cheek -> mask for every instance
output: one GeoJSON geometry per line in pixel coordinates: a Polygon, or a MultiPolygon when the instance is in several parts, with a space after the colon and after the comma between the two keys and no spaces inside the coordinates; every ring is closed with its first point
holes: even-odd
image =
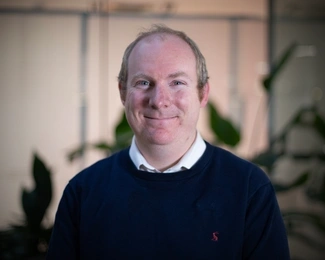
{"type": "Polygon", "coordinates": [[[182,90],[177,92],[174,95],[174,103],[180,104],[182,105],[186,105],[189,101],[190,103],[190,96],[187,92],[187,91],[182,90]]]}
{"type": "Polygon", "coordinates": [[[135,110],[139,109],[144,106],[145,100],[145,99],[144,95],[138,92],[134,91],[130,92],[127,93],[125,103],[125,107],[131,112],[135,110]]]}
{"type": "Polygon", "coordinates": [[[174,99],[175,105],[179,108],[186,111],[191,110],[191,108],[197,107],[195,106],[200,103],[198,94],[193,92],[179,91],[181,92],[177,92],[174,99]]]}

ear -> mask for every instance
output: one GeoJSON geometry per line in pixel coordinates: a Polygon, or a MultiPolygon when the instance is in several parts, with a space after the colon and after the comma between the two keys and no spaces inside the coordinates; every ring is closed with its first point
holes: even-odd
{"type": "Polygon", "coordinates": [[[203,87],[201,90],[200,96],[201,100],[200,101],[202,109],[204,107],[205,107],[208,102],[209,97],[209,93],[210,89],[209,82],[207,82],[203,87]]]}
{"type": "Polygon", "coordinates": [[[126,94],[126,90],[121,84],[120,82],[118,86],[119,88],[120,98],[123,105],[125,104],[126,94]]]}

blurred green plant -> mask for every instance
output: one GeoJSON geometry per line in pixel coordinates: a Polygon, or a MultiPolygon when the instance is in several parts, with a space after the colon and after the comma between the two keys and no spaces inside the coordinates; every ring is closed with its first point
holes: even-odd
{"type": "Polygon", "coordinates": [[[17,259],[28,259],[45,257],[52,230],[52,227],[45,227],[42,222],[52,199],[52,188],[51,173],[49,169],[41,159],[35,152],[33,156],[32,177],[36,186],[29,192],[26,188],[22,188],[21,195],[21,200],[24,216],[20,223],[10,224],[8,229],[0,231],[0,238],[1,244],[0,249],[0,259],[6,260],[17,259]]]}
{"type": "Polygon", "coordinates": [[[241,137],[240,132],[234,125],[230,119],[222,116],[218,111],[211,101],[208,102],[209,122],[209,126],[212,131],[213,134],[215,139],[214,143],[220,145],[226,145],[232,147],[234,147],[239,144],[241,137]]]}
{"type": "MultiPolygon", "coordinates": [[[[109,143],[105,141],[101,141],[94,143],[87,143],[79,146],[68,153],[67,158],[71,162],[80,157],[88,150],[97,150],[102,152],[106,156],[110,156],[111,154],[129,146],[132,139],[133,133],[128,123],[124,111],[118,123],[115,128],[113,142],[109,143]]],[[[231,120],[221,115],[211,101],[207,105],[209,116],[209,126],[214,136],[214,142],[217,144],[228,145],[226,146],[235,147],[240,141],[240,133],[232,123],[231,120]]]]}
{"type": "Polygon", "coordinates": [[[128,123],[124,111],[118,123],[115,128],[114,135],[113,143],[109,143],[105,141],[101,141],[94,143],[89,143],[83,144],[76,148],[70,151],[67,156],[68,160],[72,162],[77,159],[84,155],[85,152],[89,150],[95,150],[103,152],[104,156],[109,156],[112,154],[129,146],[133,137],[133,133],[128,123]]]}
{"type": "MultiPolygon", "coordinates": [[[[281,131],[270,139],[268,148],[255,156],[251,161],[265,168],[269,176],[277,193],[291,192],[297,189],[303,189],[306,198],[323,206],[325,211],[325,155],[323,150],[303,153],[294,151],[287,149],[288,137],[294,128],[304,129],[307,131],[313,131],[315,136],[317,136],[324,145],[325,143],[325,120],[320,113],[316,105],[300,107],[285,125],[281,131]],[[277,163],[284,158],[289,158],[295,162],[317,162],[317,166],[310,164],[309,168],[296,172],[296,177],[291,183],[287,184],[280,183],[274,179],[277,169],[277,163]]],[[[304,228],[313,228],[319,231],[325,237],[325,215],[319,212],[307,212],[300,209],[294,210],[287,210],[283,209],[282,213],[289,238],[292,237],[301,241],[307,245],[317,250],[324,251],[325,245],[324,241],[317,239],[308,233],[304,228]]],[[[271,92],[277,78],[290,61],[298,46],[296,43],[292,43],[283,53],[280,57],[279,61],[273,64],[271,73],[263,80],[263,86],[270,100],[271,92]]]]}

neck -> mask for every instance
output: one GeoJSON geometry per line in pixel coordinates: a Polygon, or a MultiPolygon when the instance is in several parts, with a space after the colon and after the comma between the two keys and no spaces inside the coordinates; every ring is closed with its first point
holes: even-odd
{"type": "Polygon", "coordinates": [[[146,143],[144,144],[136,138],[136,143],[139,150],[144,157],[148,163],[160,171],[163,171],[173,166],[178,163],[178,162],[190,148],[193,144],[195,140],[196,136],[196,131],[194,135],[186,139],[184,143],[177,142],[170,144],[166,145],[148,144],[146,143]]]}

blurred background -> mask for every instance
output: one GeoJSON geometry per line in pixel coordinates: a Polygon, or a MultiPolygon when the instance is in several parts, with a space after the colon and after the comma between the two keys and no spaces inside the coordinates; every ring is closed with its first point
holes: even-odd
{"type": "MultiPolygon", "coordinates": [[[[220,145],[242,157],[255,162],[265,169],[274,183],[289,235],[292,259],[325,259],[325,116],[325,0],[102,0],[0,0],[0,162],[0,230],[11,230],[14,224],[22,228],[30,222],[28,204],[28,196],[39,193],[40,186],[52,188],[40,219],[42,228],[50,230],[58,203],[66,184],[77,172],[107,155],[103,150],[116,141],[116,128],[123,114],[123,107],[119,98],[117,78],[124,50],[143,28],[147,28],[153,23],[163,23],[175,29],[184,31],[198,44],[206,59],[209,72],[211,89],[210,100],[220,115],[240,133],[240,141],[229,144],[216,139],[215,129],[211,126],[214,122],[208,109],[202,111],[198,128],[206,140],[220,145]],[[94,149],[81,152],[79,148],[86,144],[97,144],[94,149]],[[43,185],[37,172],[47,175],[47,186],[43,185]],[[79,150],[78,158],[69,161],[69,154],[79,150]]],[[[15,242],[9,239],[8,231],[5,236],[1,236],[1,259],[19,259],[9,250],[16,250],[21,259],[44,253],[48,244],[45,238],[37,238],[37,253],[24,255],[24,246],[13,249],[15,242]]]]}

